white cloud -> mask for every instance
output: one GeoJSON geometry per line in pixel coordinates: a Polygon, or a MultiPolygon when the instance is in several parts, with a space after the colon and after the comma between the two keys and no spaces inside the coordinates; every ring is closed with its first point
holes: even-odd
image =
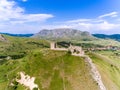
{"type": "MultiPolygon", "coordinates": [[[[14,1],[16,0],[0,0],[0,27],[1,25],[0,30],[0,32],[4,32],[19,33],[29,33],[29,31],[33,32],[37,32],[34,30],[38,30],[39,28],[39,27],[38,23],[42,23],[48,19],[54,17],[52,14],[31,14],[33,13],[29,14],[26,14],[24,9],[22,7],[18,6],[18,4],[14,1]]],[[[26,0],[21,0],[24,1],[28,1],[26,0]]]]}
{"type": "Polygon", "coordinates": [[[95,25],[97,26],[94,26],[100,30],[105,30],[110,31],[108,30],[114,29],[120,27],[120,25],[118,24],[109,23],[106,21],[104,21],[104,22],[96,24],[95,25]]]}
{"type": "MultiPolygon", "coordinates": [[[[107,31],[107,34],[110,33],[108,34],[113,33],[120,33],[120,24],[117,18],[115,20],[113,17],[113,19],[109,17],[110,18],[105,19],[107,18],[99,18],[97,17],[93,19],[82,19],[70,20],[62,22],[60,22],[50,26],[50,25],[46,27],[48,28],[52,28],[50,27],[54,28],[58,27],[57,28],[61,27],[72,28],[84,31],[88,31],[92,33],[102,33],[100,32],[104,33],[105,32],[106,33],[107,31]]],[[[107,16],[111,16],[116,13],[112,13],[110,14],[104,15],[104,17],[107,16]]]]}
{"type": "MultiPolygon", "coordinates": [[[[82,19],[70,20],[62,22],[56,23],[54,22],[48,25],[49,24],[43,23],[48,19],[54,17],[52,14],[31,14],[26,14],[24,9],[18,6],[15,0],[0,0],[0,32],[18,33],[36,33],[40,31],[41,29],[46,28],[48,29],[53,28],[73,28],[85,31],[88,31],[92,33],[99,32],[99,31],[103,32],[105,31],[109,33],[113,32],[115,30],[120,30],[120,25],[119,20],[115,20],[114,18],[109,20],[103,17],[109,17],[107,18],[114,17],[118,16],[118,12],[113,12],[106,14],[100,16],[93,19],[85,19],[87,18],[82,19]]],[[[120,31],[118,31],[119,32],[120,34],[120,31]]],[[[26,0],[22,0],[24,1],[26,0]]]]}
{"type": "Polygon", "coordinates": [[[71,23],[84,22],[91,21],[91,19],[78,19],[76,20],[72,20],[66,22],[71,23]]]}
{"type": "Polygon", "coordinates": [[[11,20],[10,22],[14,24],[21,23],[34,22],[42,22],[48,19],[48,18],[52,18],[53,16],[50,14],[25,14],[27,15],[22,15],[18,18],[15,19],[17,20],[11,20]]]}
{"type": "Polygon", "coordinates": [[[23,2],[27,2],[27,0],[22,0],[23,2]]]}
{"type": "Polygon", "coordinates": [[[118,12],[113,12],[99,16],[99,18],[110,17],[117,17],[118,16],[118,12]]]}
{"type": "Polygon", "coordinates": [[[18,6],[17,5],[15,1],[11,0],[12,1],[4,0],[0,0],[0,19],[1,21],[0,22],[8,21],[13,22],[18,22],[16,23],[23,22],[21,23],[27,22],[31,22],[40,21],[38,22],[44,21],[49,18],[52,18],[54,16],[50,14],[25,14],[25,10],[22,8],[18,6]]]}
{"type": "Polygon", "coordinates": [[[17,18],[21,16],[21,14],[25,11],[23,9],[17,6],[16,5],[14,1],[0,0],[0,20],[3,21],[8,21],[13,18],[17,18]]]}

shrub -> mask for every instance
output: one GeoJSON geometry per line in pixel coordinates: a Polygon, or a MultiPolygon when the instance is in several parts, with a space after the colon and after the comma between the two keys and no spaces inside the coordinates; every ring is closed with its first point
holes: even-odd
{"type": "Polygon", "coordinates": [[[35,87],[33,90],[37,90],[39,89],[35,87]]]}

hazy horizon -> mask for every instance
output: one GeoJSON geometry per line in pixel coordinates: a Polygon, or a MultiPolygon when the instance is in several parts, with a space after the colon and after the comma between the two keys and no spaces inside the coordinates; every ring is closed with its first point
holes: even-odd
{"type": "MultiPolygon", "coordinates": [[[[36,34],[43,30],[46,30],[44,29],[41,30],[35,33],[17,33],[5,32],[0,32],[2,34],[14,34],[19,35],[19,34],[23,35],[28,34],[36,34]]],[[[91,33],[88,31],[86,32],[89,32],[91,34],[100,34],[111,35],[120,34],[120,33],[109,33],[111,34],[107,33],[91,33]]],[[[50,29],[52,30],[57,29],[59,28],[53,28],[55,29],[50,29]]],[[[68,29],[70,29],[69,27],[68,29]]],[[[77,28],[76,30],[78,30],[77,28]]],[[[72,29],[73,29],[73,28],[72,27],[72,29]]],[[[47,28],[47,30],[48,30],[48,29],[47,28]]],[[[81,30],[80,29],[80,31],[81,31],[81,30]]],[[[83,30],[83,32],[84,32],[84,31],[83,30]]]]}

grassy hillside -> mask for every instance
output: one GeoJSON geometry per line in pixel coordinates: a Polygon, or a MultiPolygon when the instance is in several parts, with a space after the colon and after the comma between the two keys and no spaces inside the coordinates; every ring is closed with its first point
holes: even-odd
{"type": "Polygon", "coordinates": [[[110,46],[108,45],[112,46],[116,46],[120,47],[120,42],[110,39],[96,39],[98,40],[85,41],[76,41],[78,42],[74,41],[73,42],[73,43],[77,43],[81,44],[82,43],[91,45],[90,44],[101,46],[110,46]]]}
{"type": "Polygon", "coordinates": [[[11,60],[7,61],[0,65],[0,86],[2,89],[0,90],[5,90],[6,87],[9,90],[25,90],[25,87],[24,87],[19,84],[16,85],[16,89],[13,87],[9,86],[12,81],[13,83],[14,78],[16,78],[18,72],[23,71],[27,74],[33,77],[36,77],[35,83],[39,85],[40,90],[79,90],[79,89],[86,90],[98,90],[97,84],[94,81],[91,76],[89,72],[89,66],[85,63],[83,58],[72,56],[66,52],[51,51],[51,50],[46,49],[43,49],[39,50],[35,50],[31,52],[25,57],[21,59],[15,60],[11,60]]]}
{"type": "Polygon", "coordinates": [[[112,51],[98,51],[100,52],[90,53],[89,55],[92,59],[93,61],[96,65],[102,77],[104,83],[107,89],[108,90],[120,90],[120,86],[119,81],[120,83],[120,76],[119,78],[120,74],[120,56],[117,55],[116,57],[116,53],[119,53],[115,51],[114,52],[112,51]]]}
{"type": "Polygon", "coordinates": [[[12,58],[17,58],[25,56],[27,53],[28,52],[37,48],[48,48],[49,46],[49,45],[48,41],[39,40],[37,39],[27,38],[23,38],[13,37],[5,35],[3,36],[5,37],[7,41],[0,41],[0,58],[5,58],[9,56],[12,58]]]}
{"type": "Polygon", "coordinates": [[[25,72],[25,74],[32,76],[30,77],[35,77],[35,83],[39,86],[40,90],[80,90],[78,89],[87,90],[98,90],[98,88],[97,84],[92,78],[90,74],[89,66],[88,65],[84,60],[83,58],[79,57],[71,56],[69,53],[65,52],[57,51],[53,51],[49,50],[49,42],[47,41],[37,39],[29,38],[23,38],[7,36],[5,35],[6,40],[7,38],[7,42],[0,41],[0,90],[24,90],[27,88],[15,81],[15,78],[19,78],[18,72],[25,72]],[[15,86],[11,86],[11,83],[14,83],[15,86]],[[7,57],[9,56],[10,58],[7,57]]]}
{"type": "MultiPolygon", "coordinates": [[[[84,61],[84,58],[81,57],[71,56],[70,53],[62,51],[53,51],[49,49],[49,41],[31,38],[25,38],[13,37],[5,35],[4,36],[7,40],[7,42],[1,41],[0,42],[0,90],[24,90],[27,88],[15,81],[16,78],[20,78],[19,72],[25,72],[25,74],[36,78],[35,82],[41,90],[99,90],[97,84],[93,79],[90,73],[90,68],[87,62],[84,61]],[[11,83],[14,83],[14,86],[11,86],[11,83]]],[[[108,90],[120,90],[120,84],[119,86],[120,77],[119,79],[120,71],[120,59],[120,51],[96,51],[92,53],[87,54],[90,56],[97,67],[102,77],[102,79],[105,85],[108,90]]],[[[86,41],[81,41],[73,42],[73,44],[78,45],[84,45],[85,47],[89,47],[93,46],[96,47],[100,45],[101,46],[110,45],[110,44],[119,46],[119,42],[110,40],[104,40],[98,39],[100,40],[86,41]]],[[[64,46],[64,47],[69,45],[69,42],[58,42],[59,46],[64,46]]]]}

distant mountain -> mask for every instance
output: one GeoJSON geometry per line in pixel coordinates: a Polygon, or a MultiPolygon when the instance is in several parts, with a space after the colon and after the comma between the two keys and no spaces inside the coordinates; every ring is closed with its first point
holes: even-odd
{"type": "Polygon", "coordinates": [[[22,37],[30,37],[34,34],[16,34],[4,33],[0,33],[1,34],[9,35],[9,36],[22,37]]]}
{"type": "Polygon", "coordinates": [[[120,41],[120,34],[114,34],[110,35],[100,34],[94,34],[92,35],[98,38],[107,39],[113,39],[119,41],[120,41]]]}
{"type": "Polygon", "coordinates": [[[35,37],[43,39],[58,40],[91,40],[96,38],[92,36],[89,32],[77,30],[75,29],[64,28],[60,28],[58,29],[54,29],[50,30],[46,29],[42,30],[38,33],[32,36],[35,37]]]}

